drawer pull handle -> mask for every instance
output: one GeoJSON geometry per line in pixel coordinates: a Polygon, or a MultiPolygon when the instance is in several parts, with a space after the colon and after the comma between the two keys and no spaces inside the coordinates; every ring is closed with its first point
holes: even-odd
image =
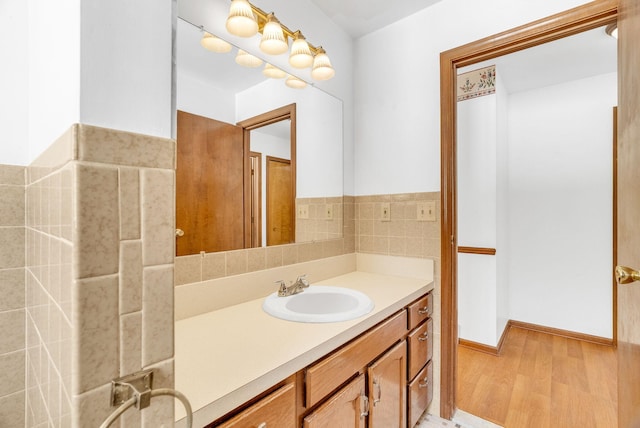
{"type": "Polygon", "coordinates": [[[422,315],[428,315],[430,313],[429,308],[429,306],[425,306],[425,307],[418,309],[418,313],[422,315]]]}
{"type": "Polygon", "coordinates": [[[374,379],[373,384],[374,388],[374,392],[377,388],[377,393],[376,397],[373,402],[373,405],[376,406],[381,400],[381,386],[378,379],[374,379]]]}
{"type": "Polygon", "coordinates": [[[258,428],[267,428],[267,423],[265,422],[260,423],[257,427],[258,428]]]}
{"type": "Polygon", "coordinates": [[[421,341],[427,341],[429,337],[429,333],[427,332],[424,333],[418,337],[418,340],[421,341]]]}
{"type": "Polygon", "coordinates": [[[365,395],[361,395],[360,408],[361,413],[360,414],[360,419],[364,419],[363,418],[368,416],[369,414],[369,400],[367,396],[365,395]]]}
{"type": "Polygon", "coordinates": [[[419,388],[426,388],[428,387],[430,382],[428,377],[426,377],[422,380],[423,381],[418,383],[419,388]]]}

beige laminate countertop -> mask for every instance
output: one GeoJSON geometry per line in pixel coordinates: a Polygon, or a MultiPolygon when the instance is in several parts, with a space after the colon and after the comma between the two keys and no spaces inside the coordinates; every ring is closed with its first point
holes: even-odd
{"type": "MultiPolygon", "coordinates": [[[[385,275],[363,272],[353,272],[316,283],[316,284],[340,286],[362,291],[372,299],[375,305],[373,311],[364,316],[353,320],[333,323],[300,323],[278,319],[265,313],[261,306],[264,299],[254,300],[178,321],[175,326],[175,387],[189,399],[194,413],[194,427],[201,427],[220,417],[277,383],[357,336],[433,288],[432,280],[385,275]]],[[[177,426],[184,426],[185,412],[181,404],[176,402],[176,416],[177,426]]]]}

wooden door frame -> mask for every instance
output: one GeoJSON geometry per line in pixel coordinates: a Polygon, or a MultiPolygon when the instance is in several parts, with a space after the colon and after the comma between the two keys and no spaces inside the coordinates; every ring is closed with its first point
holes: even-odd
{"type": "MultiPolygon", "coordinates": [[[[244,139],[245,163],[245,176],[244,189],[245,201],[248,201],[251,196],[250,175],[250,162],[249,158],[250,148],[250,131],[265,126],[285,120],[290,120],[290,154],[292,181],[292,191],[291,218],[293,219],[294,225],[292,232],[292,239],[295,243],[295,206],[296,184],[296,103],[293,103],[238,122],[237,125],[243,128],[244,139]]],[[[249,248],[251,244],[250,229],[251,231],[250,214],[250,204],[245,203],[245,248],[249,248]]]]}
{"type": "Polygon", "coordinates": [[[250,216],[253,220],[251,221],[250,244],[252,248],[254,245],[261,248],[262,244],[262,153],[249,151],[250,163],[253,158],[258,166],[250,169],[250,185],[251,183],[250,198],[251,212],[250,216]]]}
{"type": "Polygon", "coordinates": [[[457,69],[472,64],[532,47],[602,26],[616,21],[618,14],[618,0],[597,0],[592,2],[441,53],[440,58],[441,116],[441,262],[441,378],[440,411],[442,418],[451,419],[456,409],[457,320],[457,263],[456,148],[456,83],[457,69]]]}

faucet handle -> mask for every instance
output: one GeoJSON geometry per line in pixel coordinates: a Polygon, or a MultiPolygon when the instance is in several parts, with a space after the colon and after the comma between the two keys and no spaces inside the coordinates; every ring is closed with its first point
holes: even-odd
{"type": "Polygon", "coordinates": [[[304,287],[308,287],[310,284],[308,280],[306,278],[307,274],[303,274],[297,277],[296,283],[301,283],[304,287]]]}
{"type": "Polygon", "coordinates": [[[278,293],[279,296],[282,296],[286,295],[287,289],[286,285],[284,280],[277,280],[273,283],[279,284],[279,288],[278,293]]]}

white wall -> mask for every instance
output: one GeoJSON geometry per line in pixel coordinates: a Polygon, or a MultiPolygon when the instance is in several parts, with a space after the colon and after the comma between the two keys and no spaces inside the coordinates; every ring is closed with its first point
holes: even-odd
{"type": "Polygon", "coordinates": [[[532,2],[523,0],[489,0],[482,3],[482,7],[471,7],[469,2],[464,0],[444,0],[424,10],[357,40],[355,48],[354,83],[356,104],[355,123],[355,193],[359,195],[432,191],[440,191],[440,117],[439,56],[441,52],[552,14],[586,3],[582,0],[549,0],[532,2]]]}
{"type": "Polygon", "coordinates": [[[342,122],[342,101],[322,91],[312,88],[282,91],[282,82],[277,80],[267,80],[238,94],[236,98],[236,120],[240,121],[288,104],[296,103],[297,134],[296,149],[296,198],[343,196],[343,148],[341,143],[342,127],[334,125],[342,122]]]}
{"type": "Polygon", "coordinates": [[[0,5],[0,17],[3,63],[8,65],[1,84],[3,99],[0,103],[1,125],[10,141],[0,149],[0,162],[26,165],[30,163],[73,124],[78,122],[165,137],[171,137],[172,16],[173,6],[171,1],[146,0],[134,2],[124,1],[73,0],[61,2],[42,0],[4,0],[0,5]]]}
{"type": "Polygon", "coordinates": [[[235,93],[229,93],[202,82],[187,74],[182,70],[178,69],[177,78],[177,82],[176,105],[178,110],[214,119],[233,124],[236,124],[235,103],[235,93]]]}
{"type": "Polygon", "coordinates": [[[511,95],[509,102],[509,243],[510,257],[509,270],[511,319],[604,337],[612,338],[612,132],[612,107],[617,104],[617,76],[613,73],[511,95]]]}

